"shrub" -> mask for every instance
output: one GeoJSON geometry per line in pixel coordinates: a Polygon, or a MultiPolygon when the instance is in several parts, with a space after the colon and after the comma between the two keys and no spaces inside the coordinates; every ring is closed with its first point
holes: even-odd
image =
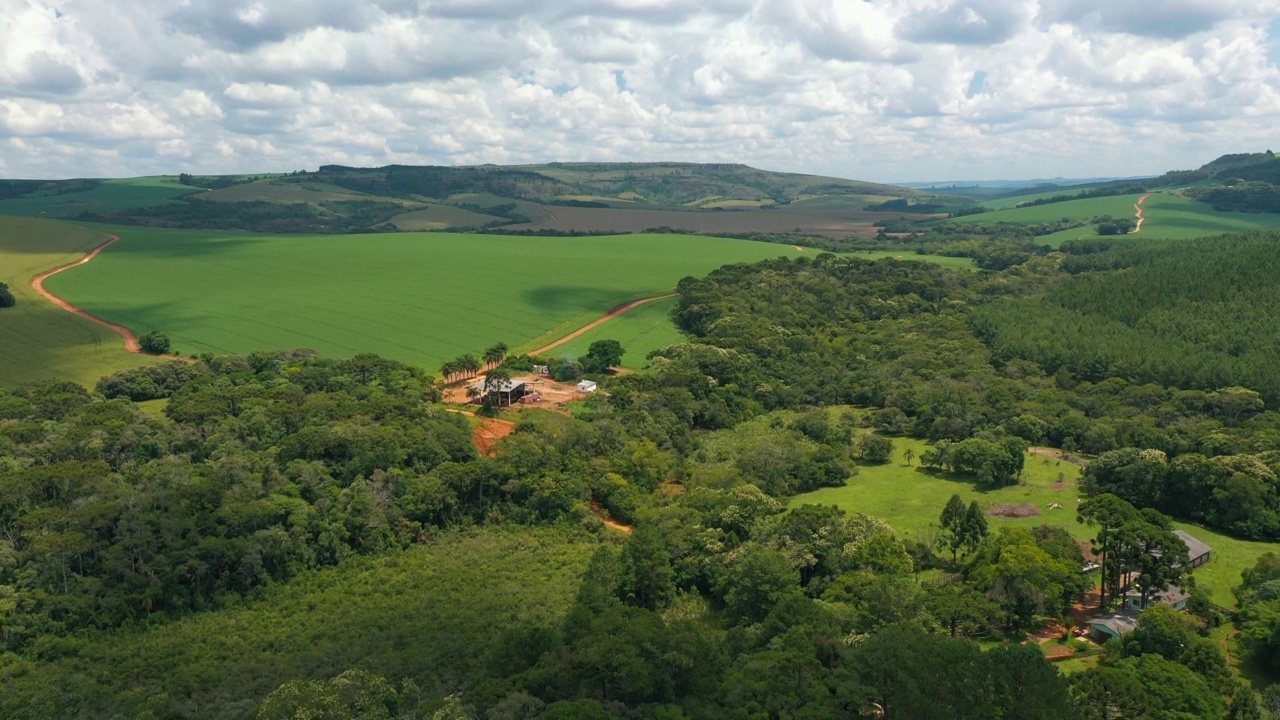
{"type": "Polygon", "coordinates": [[[0,283],[0,308],[5,308],[12,307],[17,303],[6,283],[0,283]]]}
{"type": "Polygon", "coordinates": [[[142,335],[139,339],[139,345],[142,351],[151,354],[165,354],[169,352],[170,348],[170,341],[166,333],[158,331],[152,331],[142,335]]]}

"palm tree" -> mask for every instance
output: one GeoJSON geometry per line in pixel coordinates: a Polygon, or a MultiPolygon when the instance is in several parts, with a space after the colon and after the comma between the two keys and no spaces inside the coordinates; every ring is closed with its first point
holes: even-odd
{"type": "Polygon", "coordinates": [[[482,367],[480,360],[475,356],[471,354],[465,354],[458,359],[461,369],[471,376],[477,373],[482,367]]]}
{"type": "Polygon", "coordinates": [[[452,376],[457,373],[458,370],[457,361],[446,361],[441,366],[440,371],[445,380],[446,385],[452,381],[452,376]]]}
{"type": "Polygon", "coordinates": [[[498,343],[484,351],[483,355],[483,359],[486,366],[495,366],[500,364],[504,361],[508,351],[508,346],[504,343],[498,343]]]}

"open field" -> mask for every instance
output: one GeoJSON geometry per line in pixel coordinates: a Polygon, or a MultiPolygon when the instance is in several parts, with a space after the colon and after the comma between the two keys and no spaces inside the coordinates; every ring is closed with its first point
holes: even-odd
{"type": "Polygon", "coordinates": [[[1077,200],[1020,208],[1013,208],[952,219],[947,222],[957,223],[994,222],[1040,223],[1057,221],[1064,218],[1085,219],[1108,214],[1114,218],[1132,218],[1134,214],[1133,206],[1142,195],[1125,195],[1077,200]]]}
{"type": "MultiPolygon", "coordinates": [[[[792,498],[792,507],[804,504],[836,505],[850,512],[862,512],[885,520],[901,534],[910,535],[931,523],[936,524],[942,509],[952,494],[959,494],[966,503],[976,500],[985,509],[998,503],[1033,506],[1041,512],[1039,516],[1018,519],[988,518],[991,527],[1012,526],[1026,527],[1048,524],[1064,527],[1080,540],[1092,537],[1091,528],[1076,522],[1075,510],[1079,496],[1076,484],[1081,472],[1073,464],[1028,454],[1023,484],[991,491],[978,489],[970,480],[925,471],[917,466],[907,467],[902,462],[904,450],[911,449],[917,457],[930,447],[924,441],[894,437],[895,450],[893,462],[880,466],[862,466],[845,487],[824,489],[792,498]],[[1048,510],[1050,503],[1059,503],[1063,510],[1048,510]]],[[[1236,605],[1230,590],[1241,582],[1240,571],[1252,565],[1266,551],[1280,552],[1280,545],[1240,540],[1184,523],[1175,523],[1176,527],[1186,530],[1213,547],[1213,561],[1194,572],[1198,585],[1205,588],[1216,603],[1229,607],[1236,605]]]]}
{"type": "MultiPolygon", "coordinates": [[[[724,211],[651,209],[546,207],[549,217],[526,224],[509,226],[512,230],[606,232],[638,232],[661,227],[667,227],[688,232],[737,234],[746,233],[779,233],[800,232],[840,238],[852,235],[872,237],[877,231],[873,224],[878,220],[906,217],[921,219],[930,216],[895,212],[873,212],[863,209],[869,201],[889,199],[855,195],[810,197],[786,205],[744,209],[740,204],[724,211]]],[[[707,206],[732,202],[712,199],[707,206]]]]}
{"type": "MultiPolygon", "coordinates": [[[[1225,212],[1214,210],[1210,205],[1175,194],[1162,192],[1151,194],[1142,206],[1146,220],[1138,237],[1146,239],[1183,239],[1258,229],[1280,228],[1280,214],[1225,212]]],[[[1032,223],[1059,219],[1063,217],[1092,217],[1098,207],[1086,204],[1118,200],[1127,202],[1125,208],[1116,207],[1109,211],[1116,218],[1134,216],[1132,205],[1140,196],[1125,196],[1059,203],[988,213],[956,219],[950,222],[975,222],[983,220],[1001,220],[1032,223]]],[[[1038,237],[1037,243],[1058,247],[1067,240],[1097,237],[1093,226],[1084,226],[1038,237]]]]}
{"type": "Polygon", "coordinates": [[[260,700],[284,682],[295,679],[328,679],[354,667],[394,677],[413,677],[427,697],[439,697],[476,682],[485,672],[485,664],[507,631],[558,623],[576,594],[594,539],[555,530],[514,529],[447,535],[432,544],[373,558],[355,558],[336,568],[307,573],[285,585],[271,586],[262,596],[240,607],[199,614],[143,631],[122,630],[83,640],[66,640],[75,647],[59,659],[38,663],[0,659],[6,689],[0,701],[0,716],[22,717],[39,703],[44,717],[250,717],[260,700]],[[165,707],[185,706],[186,712],[158,710],[165,707]],[[158,707],[154,714],[141,712],[148,706],[158,707]]]}
{"type": "Polygon", "coordinates": [[[461,208],[445,205],[434,204],[393,217],[382,225],[405,231],[420,231],[441,230],[449,228],[479,227],[491,222],[500,222],[504,220],[496,216],[477,213],[461,208]]]}
{"type": "Polygon", "coordinates": [[[335,186],[317,182],[311,182],[303,184],[285,182],[274,179],[266,179],[198,193],[195,198],[203,201],[232,202],[261,201],[283,203],[303,202],[314,203],[330,201],[345,201],[373,199],[395,201],[387,198],[376,198],[335,186]]]}
{"type": "Polygon", "coordinates": [[[85,212],[104,212],[125,210],[130,208],[159,205],[178,197],[196,192],[193,188],[167,182],[163,178],[145,177],[105,181],[88,191],[63,194],[38,194],[12,199],[0,200],[0,215],[60,217],[73,217],[85,212]]]}
{"type": "Polygon", "coordinates": [[[49,279],[47,289],[89,312],[137,331],[165,330],[180,352],[240,353],[258,349],[309,347],[336,357],[371,352],[432,368],[444,360],[502,341],[512,346],[557,339],[627,300],[669,293],[682,276],[704,274],[724,264],[800,254],[790,246],[718,238],[664,235],[557,238],[535,238],[435,233],[323,236],[261,236],[116,228],[122,240],[92,262],[49,279]]]}
{"type": "Polygon", "coordinates": [[[0,281],[8,284],[18,303],[14,307],[0,310],[0,387],[12,387],[40,379],[56,378],[73,380],[90,387],[102,376],[122,369],[158,362],[153,358],[124,352],[122,338],[110,330],[57,308],[32,290],[28,281],[41,272],[76,260],[108,238],[105,234],[57,222],[0,216],[0,281]]]}
{"type": "Polygon", "coordinates": [[[601,340],[618,340],[626,352],[623,359],[623,367],[631,369],[644,369],[648,367],[647,353],[686,340],[670,320],[670,313],[679,300],[675,297],[644,304],[614,318],[555,349],[551,354],[574,358],[586,354],[591,343],[601,340]]]}

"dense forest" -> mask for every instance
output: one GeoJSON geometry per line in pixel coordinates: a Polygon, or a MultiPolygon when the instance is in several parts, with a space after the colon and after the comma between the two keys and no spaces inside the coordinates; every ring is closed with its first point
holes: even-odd
{"type": "MultiPolygon", "coordinates": [[[[651,354],[652,371],[613,378],[572,417],[527,412],[493,457],[475,453],[467,419],[440,404],[440,383],[419,369],[365,354],[341,361],[302,351],[203,358],[119,373],[88,389],[57,381],[0,394],[0,675],[8,685],[0,706],[5,717],[836,718],[1262,718],[1258,698],[1231,673],[1221,646],[1203,635],[1223,618],[1194,587],[1188,614],[1149,610],[1126,639],[1108,644],[1098,665],[1067,678],[1022,639],[1050,618],[1063,617],[1088,583],[1080,544],[1059,526],[989,528],[977,504],[939,506],[936,538],[906,537],[876,518],[819,505],[785,509],[795,494],[857,480],[859,465],[883,464],[902,435],[933,444],[922,465],[980,488],[1017,484],[1029,444],[1045,444],[1091,455],[1079,517],[1092,529],[1109,598],[1129,576],[1145,598],[1183,580],[1172,518],[1200,521],[1241,537],[1279,540],[1280,411],[1267,369],[1222,360],[1217,374],[1198,375],[1183,346],[1212,358],[1252,357],[1277,337],[1265,310],[1276,289],[1268,234],[1146,246],[1110,240],[1073,245],[1067,254],[1028,251],[1004,271],[961,272],[923,263],[823,255],[731,266],[682,282],[674,319],[688,340],[651,354]],[[358,639],[324,657],[259,669],[252,683],[219,684],[230,659],[212,652],[170,668],[163,653],[135,658],[127,673],[105,665],[69,684],[59,670],[142,636],[154,643],[198,620],[305,597],[316,574],[356,568],[489,531],[546,545],[548,532],[586,550],[561,614],[469,634],[474,659],[452,663],[396,648],[399,664],[378,664],[358,639]],[[1133,334],[1093,333],[1060,320],[1064,313],[1094,315],[1133,334]],[[604,534],[597,513],[634,527],[630,535],[604,534]],[[1041,357],[1038,342],[1017,343],[1044,326],[1044,347],[1075,349],[1041,357]],[[1124,364],[1127,351],[1159,357],[1158,365],[1124,364]]],[[[1241,585],[1241,632],[1252,659],[1274,663],[1280,629],[1280,563],[1265,557],[1241,585]]],[[[297,629],[277,640],[283,658],[295,652],[297,629]]],[[[389,615],[371,617],[371,634],[396,628],[389,615]]],[[[455,598],[484,588],[449,588],[455,598]]]]}

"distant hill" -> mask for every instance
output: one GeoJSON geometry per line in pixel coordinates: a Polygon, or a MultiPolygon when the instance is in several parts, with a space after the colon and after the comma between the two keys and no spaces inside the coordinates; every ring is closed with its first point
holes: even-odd
{"type": "Polygon", "coordinates": [[[541,165],[448,167],[394,165],[376,169],[331,165],[286,175],[222,176],[185,175],[129,181],[0,181],[0,214],[29,215],[158,227],[245,230],[282,233],[324,233],[370,231],[476,230],[536,234],[590,234],[669,230],[739,235],[802,234],[833,236],[875,235],[874,223],[888,219],[933,217],[959,202],[901,187],[829,177],[767,171],[739,164],[659,163],[554,163],[541,165]]]}
{"type": "Polygon", "coordinates": [[[1154,187],[1186,187],[1186,194],[1211,205],[1217,210],[1230,211],[1280,213],[1280,161],[1271,150],[1261,153],[1248,153],[1223,155],[1195,170],[1169,172],[1154,181],[1154,187]]]}

